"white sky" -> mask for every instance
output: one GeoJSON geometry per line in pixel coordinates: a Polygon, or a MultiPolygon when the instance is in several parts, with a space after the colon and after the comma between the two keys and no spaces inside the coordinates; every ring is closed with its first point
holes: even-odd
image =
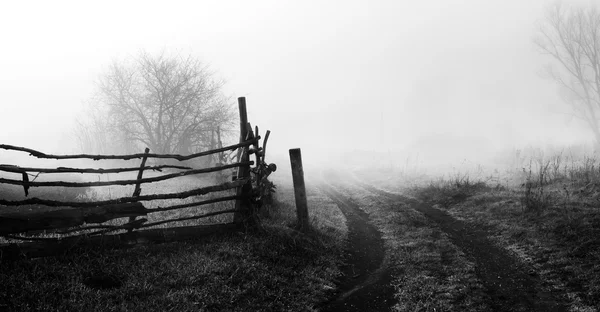
{"type": "Polygon", "coordinates": [[[401,149],[427,138],[440,136],[444,141],[483,142],[488,146],[456,146],[469,151],[512,147],[530,143],[577,143],[591,139],[586,129],[555,111],[568,111],[568,107],[562,106],[554,85],[536,74],[548,60],[538,55],[532,43],[536,20],[542,17],[547,0],[467,0],[407,1],[402,0],[326,1],[278,1],[8,1],[0,3],[0,143],[20,145],[48,152],[70,153],[73,147],[69,134],[83,102],[91,96],[96,78],[113,59],[136,55],[142,48],[152,53],[163,49],[196,55],[227,81],[226,92],[234,97],[247,96],[250,122],[272,131],[268,152],[285,154],[289,148],[300,147],[313,158],[326,157],[328,153],[355,149],[401,149]]]}

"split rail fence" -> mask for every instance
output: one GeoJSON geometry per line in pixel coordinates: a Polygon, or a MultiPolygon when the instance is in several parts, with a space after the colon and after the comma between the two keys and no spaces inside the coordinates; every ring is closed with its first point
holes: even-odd
{"type": "Polygon", "coordinates": [[[36,198],[20,200],[6,200],[0,195],[0,234],[8,243],[18,239],[19,243],[0,244],[0,259],[22,256],[34,257],[54,254],[70,249],[76,244],[130,245],[139,242],[162,242],[188,239],[211,233],[243,229],[256,226],[258,222],[256,211],[262,200],[270,191],[267,178],[276,169],[276,165],[265,163],[266,147],[270,131],[267,131],[261,147],[258,127],[252,128],[247,119],[245,98],[238,98],[240,117],[240,143],[190,155],[162,154],[151,153],[147,147],[144,153],[126,155],[53,155],[22,147],[0,144],[0,149],[25,152],[36,158],[61,160],[66,159],[121,160],[142,159],[139,167],[101,169],[77,168],[32,168],[1,164],[0,171],[21,174],[22,179],[12,179],[0,177],[0,183],[21,186],[27,197],[31,187],[57,187],[76,188],[110,186],[134,186],[132,196],[98,201],[64,201],[36,198]],[[227,170],[232,171],[234,175],[230,181],[180,192],[156,194],[142,194],[142,185],[150,183],[227,170]],[[137,178],[130,180],[83,182],[49,181],[39,182],[28,178],[46,173],[82,173],[105,174],[137,171],[137,178]],[[147,215],[155,213],[211,204],[232,200],[232,207],[224,210],[205,212],[196,215],[148,222],[147,215]],[[197,169],[182,165],[162,164],[150,166],[145,164],[148,159],[172,159],[183,161],[216,154],[221,161],[215,166],[197,169]],[[182,199],[230,190],[227,196],[216,197],[194,202],[147,209],[142,202],[169,199],[182,199]],[[157,225],[206,218],[222,214],[233,214],[233,221],[228,223],[155,228],[157,225]],[[178,172],[144,178],[143,173],[149,170],[162,172],[163,168],[178,172]],[[2,212],[3,206],[33,209],[6,213],[2,212]],[[119,225],[109,224],[105,222],[121,218],[128,218],[127,222],[119,225]],[[60,235],[44,236],[35,235],[47,230],[60,235]],[[230,152],[229,157],[225,156],[224,152],[230,152]]]}

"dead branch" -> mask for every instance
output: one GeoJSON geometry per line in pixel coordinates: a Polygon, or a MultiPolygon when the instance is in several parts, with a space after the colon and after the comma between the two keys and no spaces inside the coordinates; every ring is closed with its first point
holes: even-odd
{"type": "MultiPolygon", "coordinates": [[[[57,231],[54,233],[63,235],[75,232],[98,229],[107,230],[117,230],[133,228],[138,228],[144,223],[148,221],[145,217],[140,219],[136,219],[135,221],[126,223],[121,225],[97,225],[83,226],[67,230],[57,231]]],[[[27,237],[23,237],[22,239],[27,239],[27,237]]],[[[89,233],[86,235],[90,235],[89,233]]]]}
{"type": "Polygon", "coordinates": [[[175,154],[153,154],[151,153],[147,154],[141,153],[126,155],[93,155],[87,154],[65,155],[55,155],[43,153],[32,149],[17,146],[2,144],[0,144],[1,149],[26,152],[35,157],[46,159],[89,159],[98,160],[117,159],[128,160],[145,157],[152,158],[167,158],[182,161],[204,156],[236,149],[240,147],[245,147],[253,144],[261,138],[259,137],[254,138],[254,139],[224,147],[208,151],[191,154],[186,156],[175,154]]]}
{"type": "Polygon", "coordinates": [[[87,238],[79,236],[47,241],[4,245],[0,245],[0,257],[2,261],[13,259],[17,259],[21,256],[32,258],[56,255],[67,252],[73,252],[74,248],[89,247],[97,248],[110,247],[127,247],[137,243],[161,243],[186,240],[194,240],[207,235],[234,231],[242,229],[238,225],[231,223],[221,224],[179,227],[167,229],[163,228],[149,229],[113,235],[100,235],[87,238]]]}
{"type": "Polygon", "coordinates": [[[80,209],[65,209],[49,211],[36,211],[24,213],[19,212],[0,216],[0,235],[18,233],[31,231],[73,227],[81,225],[85,223],[100,223],[117,218],[146,215],[146,208],[139,202],[129,203],[92,207],[88,207],[80,209]]]}
{"type": "MultiPolygon", "coordinates": [[[[14,165],[0,164],[0,171],[10,172],[15,173],[32,172],[49,173],[92,173],[101,174],[116,173],[136,171],[140,170],[140,167],[122,168],[118,168],[104,169],[100,168],[96,169],[92,168],[81,168],[83,169],[75,168],[62,167],[54,168],[38,168],[22,167],[14,165]]],[[[161,165],[157,166],[147,166],[142,169],[146,170],[161,171],[168,168],[172,169],[191,170],[191,167],[168,165],[161,165]]]]}
{"type": "Polygon", "coordinates": [[[236,212],[236,210],[234,209],[227,209],[229,210],[225,210],[207,213],[190,217],[186,217],[171,219],[149,223],[142,225],[141,228],[144,228],[158,225],[173,222],[192,220],[208,217],[223,214],[236,212]]]}
{"type": "MultiPolygon", "coordinates": [[[[252,161],[246,162],[224,165],[208,168],[190,170],[188,171],[164,175],[156,177],[139,179],[140,180],[123,180],[109,181],[87,182],[73,182],[59,181],[37,182],[21,181],[12,179],[0,178],[0,183],[16,185],[20,185],[28,187],[46,187],[50,186],[71,187],[92,187],[116,185],[129,185],[151,183],[189,175],[214,172],[232,168],[253,165],[252,161]]],[[[136,169],[140,171],[140,168],[136,169]]]]}
{"type": "Polygon", "coordinates": [[[176,205],[165,207],[160,207],[152,209],[147,209],[147,213],[152,213],[164,211],[174,210],[178,209],[191,207],[204,205],[214,203],[232,200],[242,199],[245,197],[241,196],[225,196],[227,197],[216,198],[203,201],[196,202],[185,204],[176,205]]]}
{"type": "MultiPolygon", "coordinates": [[[[107,228],[94,232],[89,233],[85,233],[79,236],[85,236],[87,237],[97,235],[101,235],[119,230],[128,230],[128,232],[130,232],[134,229],[139,229],[144,223],[148,221],[146,218],[140,218],[142,219],[137,219],[121,225],[117,226],[110,226],[107,228]]],[[[77,230],[79,231],[86,228],[88,229],[92,229],[95,227],[93,226],[81,228],[77,230]]]]}
{"type": "Polygon", "coordinates": [[[48,200],[36,198],[32,198],[25,200],[18,201],[0,200],[0,205],[11,206],[36,205],[41,205],[57,207],[63,206],[78,207],[90,207],[115,204],[142,201],[146,201],[160,199],[187,198],[187,197],[203,195],[213,192],[223,191],[235,188],[245,183],[249,180],[246,178],[220,184],[178,193],[155,194],[149,195],[142,195],[138,197],[124,197],[112,200],[99,201],[93,202],[65,202],[52,200],[48,200]]]}
{"type": "Polygon", "coordinates": [[[270,135],[270,130],[267,130],[263,143],[262,158],[263,158],[262,161],[265,162],[266,156],[267,145],[268,139],[270,135]]]}

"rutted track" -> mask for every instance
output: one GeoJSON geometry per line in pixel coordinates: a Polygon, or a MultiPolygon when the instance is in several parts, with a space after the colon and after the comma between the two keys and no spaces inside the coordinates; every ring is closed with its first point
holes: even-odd
{"type": "Polygon", "coordinates": [[[391,285],[392,279],[391,270],[387,267],[383,240],[377,228],[369,222],[369,216],[356,204],[329,185],[322,183],[321,188],[338,206],[346,218],[349,231],[346,252],[347,265],[343,269],[344,274],[339,283],[340,292],[338,297],[322,306],[321,311],[389,311],[394,302],[394,290],[391,285]]]}
{"type": "Polygon", "coordinates": [[[391,200],[409,203],[412,208],[420,212],[437,223],[441,230],[448,234],[454,244],[476,262],[476,273],[486,288],[492,300],[491,307],[496,311],[567,311],[566,304],[560,300],[556,294],[541,290],[542,281],[536,276],[528,274],[526,266],[510,255],[503,249],[493,244],[487,237],[488,233],[481,229],[476,228],[471,224],[455,219],[446,213],[427,204],[405,196],[384,191],[354,179],[353,183],[373,193],[387,198],[391,200]]]}

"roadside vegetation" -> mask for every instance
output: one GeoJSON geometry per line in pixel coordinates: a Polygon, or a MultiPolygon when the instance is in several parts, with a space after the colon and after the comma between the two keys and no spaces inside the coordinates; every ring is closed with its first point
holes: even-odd
{"type": "Polygon", "coordinates": [[[412,208],[405,202],[388,199],[348,183],[341,192],[368,213],[371,220],[381,231],[386,250],[385,266],[391,267],[394,278],[392,283],[395,290],[395,304],[392,308],[393,311],[486,311],[490,309],[487,303],[489,299],[475,273],[474,265],[459,248],[453,245],[448,237],[434,222],[412,208]]]}
{"type": "MultiPolygon", "coordinates": [[[[541,155],[525,158],[514,169],[502,171],[496,170],[485,174],[482,169],[461,173],[457,171],[442,178],[430,178],[400,174],[393,179],[388,172],[370,173],[370,182],[390,191],[401,193],[432,204],[436,208],[444,210],[457,219],[467,221],[487,231],[490,239],[529,266],[531,275],[538,276],[550,287],[566,295],[571,311],[600,311],[600,161],[593,156],[574,157],[565,153],[558,153],[548,157],[541,155]]],[[[406,235],[414,235],[415,231],[408,231],[406,235]]],[[[440,252],[441,248],[435,248],[436,252],[440,252]]]]}
{"type": "MultiPolygon", "coordinates": [[[[282,171],[272,175],[277,191],[272,204],[263,206],[260,211],[262,223],[261,230],[254,232],[240,232],[206,237],[193,241],[151,245],[141,245],[119,249],[79,249],[60,256],[5,262],[0,264],[0,311],[289,311],[312,311],[313,307],[333,294],[341,263],[340,256],[346,234],[345,219],[337,207],[325,196],[309,185],[308,194],[312,228],[308,234],[301,234],[295,230],[296,216],[291,178],[282,171]]],[[[54,198],[86,200],[89,196],[94,199],[120,196],[114,187],[109,194],[88,190],[73,194],[52,193],[54,198]]],[[[22,196],[18,194],[9,195],[3,191],[3,198],[22,196]]],[[[189,187],[189,181],[182,182],[181,188],[189,187]]]]}

